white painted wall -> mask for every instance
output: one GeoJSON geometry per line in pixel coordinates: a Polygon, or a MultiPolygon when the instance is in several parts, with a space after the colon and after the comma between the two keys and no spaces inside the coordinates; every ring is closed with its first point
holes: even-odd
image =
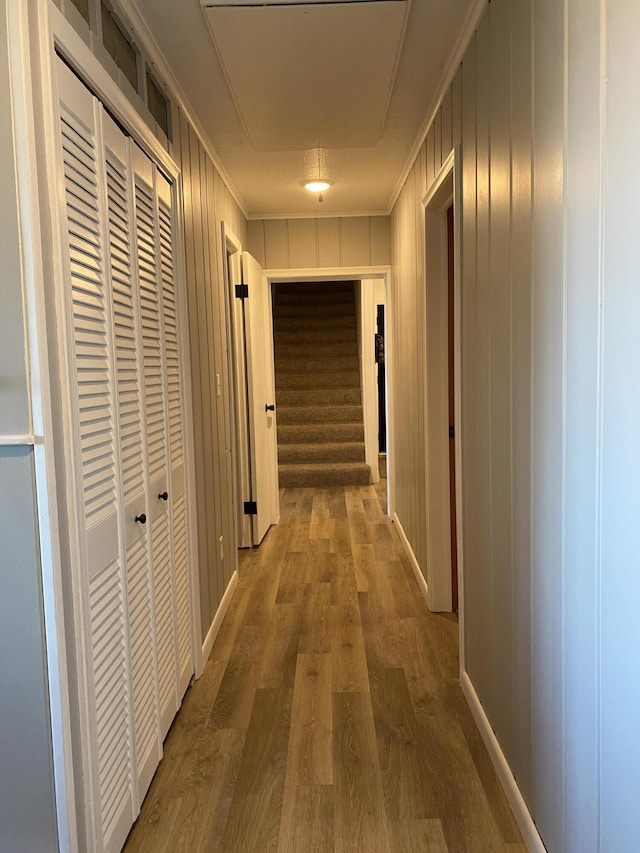
{"type": "Polygon", "coordinates": [[[396,510],[415,556],[424,570],[426,509],[421,491],[424,388],[423,351],[418,332],[424,325],[421,199],[453,144],[462,142],[463,204],[462,233],[462,422],[465,580],[465,652],[467,673],[549,853],[630,853],[637,848],[638,767],[640,763],[640,665],[634,650],[640,648],[640,545],[638,539],[640,460],[640,240],[640,174],[635,167],[640,126],[640,7],[622,0],[495,0],[489,5],[392,213],[392,303],[397,345],[394,376],[396,440],[394,457],[396,510]]]}

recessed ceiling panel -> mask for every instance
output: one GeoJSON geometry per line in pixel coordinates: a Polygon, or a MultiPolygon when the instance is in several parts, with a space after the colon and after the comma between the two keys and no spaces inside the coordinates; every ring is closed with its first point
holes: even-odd
{"type": "Polygon", "coordinates": [[[355,148],[376,146],[382,133],[404,36],[408,7],[408,0],[359,0],[347,3],[318,3],[253,6],[208,6],[204,12],[242,123],[254,149],[258,151],[289,151],[316,147],[333,148],[355,148]]]}

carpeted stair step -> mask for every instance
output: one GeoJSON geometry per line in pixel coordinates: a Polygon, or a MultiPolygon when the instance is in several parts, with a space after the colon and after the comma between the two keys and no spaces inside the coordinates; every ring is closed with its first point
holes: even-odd
{"type": "Polygon", "coordinates": [[[325,318],[315,316],[299,317],[287,317],[281,318],[275,313],[274,320],[274,330],[277,335],[280,332],[320,332],[326,335],[334,333],[341,329],[347,329],[351,331],[354,336],[356,333],[356,322],[354,317],[340,315],[332,318],[331,323],[332,329],[330,333],[326,328],[327,324],[325,318]]]}
{"type": "Polygon", "coordinates": [[[314,374],[324,370],[329,369],[336,372],[354,372],[358,370],[358,360],[357,356],[332,356],[322,359],[312,358],[300,359],[296,358],[282,359],[276,359],[274,368],[282,374],[286,373],[314,374]]]}
{"type": "Polygon", "coordinates": [[[356,340],[332,340],[325,336],[320,340],[310,340],[305,337],[298,341],[277,344],[275,348],[275,358],[281,360],[289,358],[317,358],[331,356],[358,356],[358,348],[356,340]]]}
{"type": "MultiPolygon", "coordinates": [[[[319,388],[360,388],[360,376],[358,372],[340,371],[342,372],[317,372],[314,377],[314,387],[319,388]]],[[[278,373],[276,367],[276,389],[277,393],[281,389],[309,389],[309,377],[305,374],[295,374],[282,372],[278,373]]]]}
{"type": "Polygon", "coordinates": [[[274,308],[274,315],[278,320],[291,319],[301,319],[309,317],[316,318],[321,321],[328,321],[338,317],[351,317],[355,322],[356,314],[354,304],[342,303],[337,305],[322,303],[310,304],[301,303],[297,305],[284,305],[280,304],[274,308]]]}
{"type": "Polygon", "coordinates": [[[364,462],[364,445],[360,442],[338,443],[328,443],[294,444],[282,444],[278,451],[279,464],[331,463],[354,462],[364,462]]]}
{"type": "Polygon", "coordinates": [[[361,392],[359,388],[317,388],[288,390],[280,388],[277,397],[279,407],[297,405],[321,406],[327,404],[334,404],[357,405],[361,404],[361,392]]]}
{"type": "Polygon", "coordinates": [[[362,405],[327,405],[323,406],[279,406],[278,423],[284,425],[297,424],[334,423],[362,421],[362,405]]]}
{"type": "Polygon", "coordinates": [[[345,422],[330,424],[296,424],[284,425],[278,424],[278,445],[296,443],[333,443],[364,442],[364,430],[362,422],[350,423],[345,422]]]}
{"type": "Polygon", "coordinates": [[[324,487],[358,485],[369,485],[371,476],[370,467],[364,463],[335,463],[327,464],[279,465],[279,479],[281,488],[312,487],[324,487]]]}
{"type": "Polygon", "coordinates": [[[361,401],[357,322],[354,286],[352,282],[330,284],[322,283],[276,285],[274,301],[274,339],[280,485],[286,487],[361,485],[370,483],[370,468],[365,462],[363,419],[361,401]]]}
{"type": "Polygon", "coordinates": [[[330,341],[348,341],[352,342],[356,340],[356,330],[352,328],[342,327],[329,330],[321,328],[313,329],[274,329],[275,345],[278,346],[282,343],[303,343],[307,340],[314,343],[330,341]]]}

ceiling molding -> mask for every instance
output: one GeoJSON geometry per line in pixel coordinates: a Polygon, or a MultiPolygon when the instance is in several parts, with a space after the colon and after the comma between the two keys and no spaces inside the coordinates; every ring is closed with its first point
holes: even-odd
{"type": "Polygon", "coordinates": [[[309,213],[302,214],[298,213],[284,214],[267,214],[263,215],[257,214],[253,214],[248,217],[248,221],[277,220],[327,219],[366,217],[387,217],[390,213],[386,210],[366,211],[322,213],[317,214],[309,213]]]}
{"type": "Polygon", "coordinates": [[[405,164],[390,200],[387,215],[391,214],[416,160],[448,89],[451,85],[459,66],[480,22],[482,15],[491,0],[476,0],[468,15],[463,28],[443,74],[434,100],[405,164]]]}
{"type": "Polygon", "coordinates": [[[245,218],[249,218],[247,209],[216,152],[207,134],[195,114],[183,90],[161,51],[154,37],[147,26],[134,0],[117,0],[122,11],[135,31],[145,51],[170,90],[173,99],[195,130],[214,165],[245,218]]]}

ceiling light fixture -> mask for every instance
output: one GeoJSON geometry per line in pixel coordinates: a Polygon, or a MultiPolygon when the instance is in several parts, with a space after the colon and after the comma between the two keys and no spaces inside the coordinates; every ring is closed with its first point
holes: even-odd
{"type": "Polygon", "coordinates": [[[326,151],[318,147],[305,152],[305,167],[306,177],[302,184],[308,191],[320,194],[317,201],[322,202],[323,198],[322,193],[331,187],[334,182],[327,177],[328,172],[327,163],[328,159],[326,151]]]}

